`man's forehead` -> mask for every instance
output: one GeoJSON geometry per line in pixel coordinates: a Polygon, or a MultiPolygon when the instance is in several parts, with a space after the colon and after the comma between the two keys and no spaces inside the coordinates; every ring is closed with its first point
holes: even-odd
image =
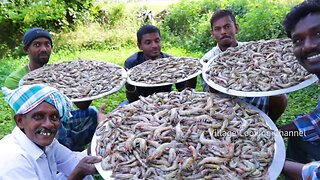
{"type": "Polygon", "coordinates": [[[233,24],[234,23],[231,18],[231,17],[227,15],[228,16],[224,16],[220,18],[213,22],[213,26],[216,27],[214,26],[219,26],[227,24],[233,24]]]}
{"type": "Polygon", "coordinates": [[[156,38],[160,38],[160,36],[158,32],[153,32],[151,33],[147,33],[142,36],[142,40],[146,40],[156,38]]]}
{"type": "Polygon", "coordinates": [[[317,13],[310,13],[306,16],[300,19],[296,24],[292,32],[292,36],[293,36],[297,34],[304,32],[304,31],[312,29],[320,26],[320,12],[315,12],[317,13]]]}

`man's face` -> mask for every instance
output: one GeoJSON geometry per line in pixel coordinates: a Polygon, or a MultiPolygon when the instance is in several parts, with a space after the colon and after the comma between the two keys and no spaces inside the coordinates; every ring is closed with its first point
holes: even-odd
{"type": "Polygon", "coordinates": [[[41,148],[43,149],[47,146],[51,144],[55,136],[60,125],[60,117],[58,112],[55,107],[50,104],[46,102],[43,102],[31,111],[26,114],[22,115],[19,114],[14,116],[14,118],[18,127],[25,133],[27,137],[41,148]]]}
{"type": "Polygon", "coordinates": [[[227,48],[232,46],[232,47],[237,45],[236,38],[236,34],[238,31],[238,26],[233,22],[229,16],[224,16],[213,23],[213,25],[211,33],[214,39],[217,41],[218,45],[222,51],[226,50],[227,48]]]}
{"type": "Polygon", "coordinates": [[[52,46],[48,38],[41,37],[32,41],[30,45],[24,49],[29,56],[30,60],[31,61],[42,66],[48,63],[51,54],[52,48],[52,46]]]}
{"type": "Polygon", "coordinates": [[[138,42],[138,45],[139,49],[143,51],[144,55],[147,60],[150,59],[154,60],[155,59],[160,58],[161,44],[161,39],[159,33],[156,32],[152,33],[144,34],[142,37],[140,45],[138,42]]]}
{"type": "Polygon", "coordinates": [[[297,23],[293,31],[291,32],[294,52],[294,54],[298,60],[301,65],[309,72],[315,74],[319,77],[320,77],[320,13],[311,13],[297,23]]]}

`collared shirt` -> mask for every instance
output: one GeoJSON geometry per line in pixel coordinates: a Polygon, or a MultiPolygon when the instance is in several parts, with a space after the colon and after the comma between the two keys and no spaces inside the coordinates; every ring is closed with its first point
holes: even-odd
{"type": "MultiPolygon", "coordinates": [[[[267,114],[269,113],[269,97],[239,97],[246,102],[251,104],[255,106],[267,114]]],[[[213,60],[211,59],[223,52],[219,47],[218,45],[215,47],[214,47],[201,58],[201,61],[206,62],[213,60]]],[[[201,75],[201,83],[204,92],[209,92],[209,87],[203,79],[201,75]]],[[[247,44],[247,42],[237,42],[239,46],[241,46],[245,44],[247,44]]]]}
{"type": "MultiPolygon", "coordinates": [[[[137,90],[138,94],[145,97],[150,95],[154,93],[161,92],[170,92],[172,89],[172,85],[165,85],[167,86],[153,87],[137,87],[137,90]]],[[[127,69],[131,69],[131,68],[140,64],[146,61],[144,57],[144,56],[143,52],[138,52],[127,58],[127,59],[124,64],[124,67],[127,69]]],[[[182,82],[175,84],[177,90],[183,90],[185,87],[185,82],[182,82]]],[[[161,56],[162,58],[166,58],[170,57],[169,55],[161,52],[161,56]]]]}
{"type": "MultiPolygon", "coordinates": [[[[80,160],[86,156],[85,152],[80,153],[78,152],[73,152],[61,144],[55,139],[53,141],[50,145],[46,147],[44,151],[41,149],[34,143],[17,127],[15,127],[11,134],[6,136],[0,140],[0,157],[1,161],[0,166],[0,180],[13,180],[26,179],[31,180],[35,179],[40,180],[46,180],[65,179],[69,176],[80,160]]],[[[86,179],[93,179],[92,176],[86,176],[85,180],[86,179]]]]}
{"type": "Polygon", "coordinates": [[[320,143],[320,107],[320,98],[318,101],[318,105],[314,110],[314,111],[308,114],[298,117],[293,121],[296,126],[302,135],[303,140],[307,141],[315,145],[319,145],[320,143]]]}
{"type": "MultiPolygon", "coordinates": [[[[214,47],[209,51],[201,58],[204,62],[208,62],[209,61],[216,56],[223,52],[219,47],[218,45],[215,47],[214,47]]],[[[246,42],[237,42],[238,44],[238,46],[241,46],[248,43],[246,42]]]]}
{"type": "Polygon", "coordinates": [[[312,162],[307,164],[303,166],[302,172],[302,176],[303,180],[316,180],[320,179],[320,161],[315,161],[317,162],[312,162]]]}

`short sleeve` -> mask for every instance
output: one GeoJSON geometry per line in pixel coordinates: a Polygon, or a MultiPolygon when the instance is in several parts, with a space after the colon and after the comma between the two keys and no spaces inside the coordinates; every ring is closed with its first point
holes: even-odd
{"type": "Polygon", "coordinates": [[[303,133],[303,140],[308,141],[313,144],[320,144],[320,135],[319,137],[320,131],[320,115],[319,102],[318,105],[314,111],[309,114],[307,114],[303,116],[297,118],[293,121],[296,126],[300,132],[302,135],[303,133]]]}

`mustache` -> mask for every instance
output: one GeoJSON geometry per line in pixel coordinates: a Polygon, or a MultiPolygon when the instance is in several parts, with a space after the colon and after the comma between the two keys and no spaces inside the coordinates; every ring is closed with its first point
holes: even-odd
{"type": "Polygon", "coordinates": [[[57,132],[57,129],[52,129],[42,128],[38,128],[38,130],[37,128],[35,132],[38,133],[42,132],[55,133],[57,132]]]}
{"type": "Polygon", "coordinates": [[[49,53],[45,51],[44,51],[39,54],[40,55],[49,55],[49,53]]]}
{"type": "Polygon", "coordinates": [[[230,38],[230,36],[224,36],[220,38],[221,40],[226,38],[230,38]]]}

